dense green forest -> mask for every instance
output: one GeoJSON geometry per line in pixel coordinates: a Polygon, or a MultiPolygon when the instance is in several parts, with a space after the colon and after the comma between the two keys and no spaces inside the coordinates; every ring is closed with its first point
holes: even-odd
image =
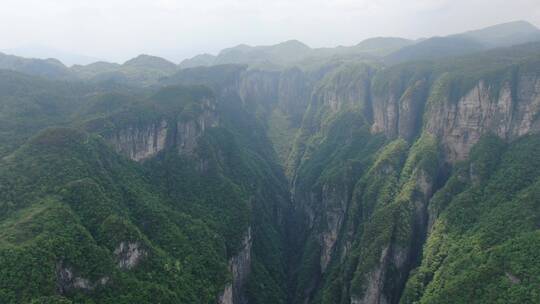
{"type": "Polygon", "coordinates": [[[451,36],[416,41],[394,38],[375,38],[347,48],[312,49],[296,40],[273,46],[230,48],[215,56],[196,57],[179,65],[144,54],[123,64],[99,63],[68,68],[54,60],[27,59],[0,54],[0,303],[216,303],[221,304],[540,303],[540,41],[540,31],[526,23],[519,22],[451,36]]]}

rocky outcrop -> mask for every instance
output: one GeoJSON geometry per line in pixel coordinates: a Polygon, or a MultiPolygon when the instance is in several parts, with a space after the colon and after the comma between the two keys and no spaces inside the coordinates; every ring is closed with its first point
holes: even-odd
{"type": "Polygon", "coordinates": [[[111,142],[115,150],[120,153],[127,156],[131,159],[137,161],[141,161],[155,155],[165,148],[168,128],[168,124],[164,119],[158,122],[142,126],[133,125],[120,130],[108,138],[109,142],[111,142]]]}
{"type": "MultiPolygon", "coordinates": [[[[399,204],[411,210],[408,215],[400,214],[399,218],[394,218],[395,223],[391,223],[389,227],[394,227],[388,243],[380,252],[379,258],[376,264],[372,266],[370,271],[361,274],[363,284],[360,292],[351,296],[351,304],[368,304],[397,303],[401,295],[401,291],[405,285],[409,272],[415,266],[415,260],[422,245],[422,241],[425,237],[427,218],[427,206],[433,191],[433,180],[428,173],[421,169],[416,169],[409,182],[413,187],[403,186],[401,193],[397,195],[396,200],[399,204]],[[405,239],[397,234],[399,229],[407,229],[406,235],[409,236],[405,239]]],[[[385,233],[374,226],[374,231],[381,234],[385,233]]]]}
{"type": "Polygon", "coordinates": [[[487,133],[492,133],[504,139],[511,140],[523,135],[540,130],[540,122],[538,118],[540,110],[540,78],[523,74],[515,84],[507,80],[498,90],[484,81],[478,82],[466,95],[453,102],[447,99],[441,100],[433,100],[430,105],[426,114],[427,119],[426,130],[440,138],[447,160],[453,162],[467,159],[472,146],[478,142],[481,136],[487,133]]]}
{"type": "Polygon", "coordinates": [[[344,221],[347,207],[349,190],[345,187],[341,187],[334,185],[329,185],[327,184],[322,187],[322,210],[324,210],[322,217],[323,224],[322,225],[324,228],[321,234],[321,256],[320,260],[321,272],[324,273],[330,261],[344,221]]]}
{"type": "Polygon", "coordinates": [[[239,252],[229,260],[229,270],[232,275],[232,282],[228,283],[218,298],[218,304],[243,304],[247,303],[245,295],[245,286],[251,270],[251,257],[252,239],[251,228],[248,228],[248,230],[242,241],[241,248],[239,252]]]}
{"type": "Polygon", "coordinates": [[[407,261],[407,251],[394,245],[390,245],[383,249],[380,256],[378,265],[376,269],[366,274],[364,279],[367,283],[367,285],[364,289],[362,297],[354,296],[351,297],[351,304],[385,304],[392,303],[391,297],[384,292],[387,276],[391,267],[396,267],[396,269],[402,269],[407,261]]]}
{"type": "Polygon", "coordinates": [[[329,115],[334,114],[342,110],[351,109],[361,109],[366,116],[371,116],[370,102],[371,94],[371,82],[372,72],[370,68],[362,65],[350,66],[340,68],[331,73],[322,80],[320,85],[313,91],[315,102],[321,104],[329,110],[329,115]]]}
{"type": "Polygon", "coordinates": [[[423,109],[427,98],[428,86],[426,80],[418,80],[410,87],[405,90],[402,95],[396,94],[395,90],[389,90],[380,95],[374,93],[372,106],[373,110],[373,123],[371,129],[373,133],[384,133],[387,137],[392,138],[398,136],[406,140],[410,141],[418,134],[421,127],[423,109]]]}
{"type": "Polygon", "coordinates": [[[192,155],[197,147],[198,140],[208,128],[218,127],[219,123],[219,118],[215,110],[215,105],[209,100],[204,103],[205,110],[195,119],[183,120],[179,120],[176,124],[174,145],[175,144],[179,154],[188,155],[192,155]]]}
{"type": "Polygon", "coordinates": [[[124,269],[128,270],[131,269],[140,263],[140,262],[147,254],[146,250],[141,247],[139,243],[125,242],[121,242],[115,250],[114,253],[117,259],[117,264],[120,269],[124,269]]]}
{"type": "Polygon", "coordinates": [[[106,285],[109,281],[109,277],[105,276],[93,282],[83,277],[76,275],[74,271],[71,267],[66,266],[63,262],[59,262],[56,266],[56,288],[58,293],[63,295],[70,291],[70,290],[77,289],[88,291],[92,291],[99,286],[106,285]]]}
{"type": "Polygon", "coordinates": [[[426,117],[424,129],[439,138],[445,153],[446,160],[451,163],[467,159],[471,147],[478,142],[481,136],[487,133],[493,133],[504,139],[511,140],[532,132],[537,132],[540,128],[540,123],[537,118],[540,110],[540,79],[535,75],[522,74],[515,80],[508,80],[500,84],[480,80],[467,92],[456,100],[444,88],[452,87],[451,80],[443,75],[430,87],[425,79],[415,81],[412,85],[402,90],[390,87],[385,91],[372,95],[373,121],[371,129],[373,133],[383,133],[390,138],[400,137],[410,141],[418,135],[422,127],[422,118],[426,117]]]}
{"type": "Polygon", "coordinates": [[[215,104],[213,100],[208,99],[201,101],[202,111],[195,117],[184,117],[180,114],[176,119],[162,119],[154,123],[131,125],[124,127],[120,127],[109,135],[106,136],[107,141],[111,144],[116,151],[126,156],[135,161],[143,161],[156,155],[160,152],[169,147],[176,148],[179,154],[186,155],[192,155],[197,147],[197,143],[200,138],[208,128],[217,127],[219,124],[219,118],[216,112],[215,104]]]}

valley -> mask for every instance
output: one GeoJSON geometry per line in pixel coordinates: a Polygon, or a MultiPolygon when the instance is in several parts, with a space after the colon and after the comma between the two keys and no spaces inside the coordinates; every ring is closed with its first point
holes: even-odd
{"type": "Polygon", "coordinates": [[[313,49],[297,41],[258,47],[240,46],[222,51],[218,56],[201,55],[176,65],[158,57],[142,55],[121,65],[103,62],[69,68],[56,61],[0,55],[0,303],[198,303],[243,304],[539,303],[540,263],[537,256],[540,242],[540,30],[525,22],[514,22],[472,32],[417,41],[394,38],[371,39],[351,47],[313,49]]]}

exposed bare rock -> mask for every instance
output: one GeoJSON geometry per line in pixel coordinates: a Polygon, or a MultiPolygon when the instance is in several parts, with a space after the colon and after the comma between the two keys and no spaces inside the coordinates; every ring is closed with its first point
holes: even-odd
{"type": "Polygon", "coordinates": [[[395,94],[391,93],[387,96],[373,96],[373,116],[374,120],[371,129],[373,133],[385,133],[389,137],[394,137],[397,132],[398,119],[398,104],[399,96],[395,96],[395,94]]]}
{"type": "Polygon", "coordinates": [[[315,103],[323,106],[331,115],[343,110],[355,108],[361,110],[369,116],[371,78],[372,70],[365,66],[359,65],[357,66],[344,67],[328,75],[314,91],[313,96],[315,103]]]}
{"type": "Polygon", "coordinates": [[[373,123],[371,129],[373,133],[384,133],[387,137],[392,138],[398,136],[406,140],[410,141],[418,134],[421,127],[423,109],[427,98],[428,86],[426,80],[418,80],[411,87],[407,88],[401,96],[397,95],[393,90],[385,91],[383,95],[373,95],[373,123]]]}
{"type": "Polygon", "coordinates": [[[228,283],[225,288],[223,292],[219,295],[218,300],[218,304],[234,304],[233,295],[233,291],[232,284],[230,283],[228,283]]]}
{"type": "Polygon", "coordinates": [[[185,154],[189,155],[193,153],[197,147],[197,143],[200,138],[208,128],[217,127],[219,124],[219,118],[215,110],[215,105],[208,99],[204,104],[205,109],[196,119],[184,121],[178,121],[176,125],[176,147],[180,155],[181,154],[185,154]]]}
{"type": "Polygon", "coordinates": [[[332,185],[324,185],[322,189],[322,206],[325,211],[323,215],[324,227],[326,227],[321,234],[321,239],[322,251],[320,260],[321,270],[324,273],[332,257],[339,234],[345,217],[347,202],[348,190],[332,185]]]}
{"type": "Polygon", "coordinates": [[[517,284],[521,283],[521,280],[519,278],[512,274],[508,272],[505,272],[505,274],[512,284],[517,284]]]}
{"type": "Polygon", "coordinates": [[[114,252],[117,258],[118,267],[122,269],[131,269],[137,265],[148,253],[143,249],[141,247],[139,243],[135,243],[121,242],[114,252]]]}
{"type": "Polygon", "coordinates": [[[407,258],[406,252],[402,249],[396,248],[398,246],[390,245],[382,250],[379,260],[379,264],[376,269],[364,275],[367,283],[362,297],[351,296],[351,304],[385,304],[390,303],[390,300],[384,292],[384,287],[387,273],[392,262],[397,268],[403,267],[407,258]]]}
{"type": "Polygon", "coordinates": [[[477,84],[463,97],[456,102],[452,102],[448,100],[441,100],[433,101],[429,108],[426,116],[429,118],[426,125],[428,131],[440,138],[448,161],[453,162],[466,159],[469,155],[470,150],[478,141],[483,134],[492,133],[504,139],[511,140],[528,133],[540,131],[540,122],[537,117],[540,110],[540,79],[533,76],[523,75],[519,79],[515,93],[512,92],[512,83],[506,82],[497,93],[486,82],[481,81],[477,84]]]}
{"type": "Polygon", "coordinates": [[[99,279],[95,282],[91,282],[89,279],[79,276],[77,276],[72,268],[67,266],[63,262],[59,262],[56,266],[56,275],[57,279],[56,284],[56,288],[59,294],[64,294],[70,290],[75,289],[79,289],[87,291],[91,291],[101,285],[106,285],[109,281],[109,277],[106,276],[99,279]]]}
{"type": "Polygon", "coordinates": [[[179,154],[191,155],[197,147],[197,143],[200,138],[208,128],[217,127],[219,124],[219,118],[215,110],[215,104],[213,100],[207,99],[201,101],[202,111],[197,117],[191,118],[178,118],[178,120],[170,120],[162,119],[158,122],[141,125],[131,125],[121,128],[112,134],[106,137],[116,151],[136,161],[142,161],[152,157],[161,151],[168,147],[175,147],[179,154]]]}
{"type": "Polygon", "coordinates": [[[428,88],[427,82],[424,80],[418,80],[412,87],[408,88],[402,96],[399,102],[398,120],[397,127],[398,127],[397,132],[398,136],[410,142],[419,132],[422,125],[422,115],[425,103],[427,98],[428,88]]]}
{"type": "Polygon", "coordinates": [[[242,241],[241,248],[239,252],[229,260],[229,269],[232,275],[232,282],[227,285],[219,296],[218,299],[218,304],[247,304],[245,294],[245,284],[247,283],[247,279],[251,271],[251,256],[252,240],[251,227],[249,227],[243,240],[242,241]]]}
{"type": "Polygon", "coordinates": [[[168,126],[167,122],[164,120],[159,121],[159,122],[144,126],[130,126],[119,131],[107,139],[111,142],[116,151],[127,156],[133,160],[140,161],[153,156],[165,148],[168,126]]]}

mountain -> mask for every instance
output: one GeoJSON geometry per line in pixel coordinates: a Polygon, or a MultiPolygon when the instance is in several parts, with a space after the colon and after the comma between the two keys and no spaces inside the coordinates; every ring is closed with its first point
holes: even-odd
{"type": "MultiPolygon", "coordinates": [[[[23,104],[14,104],[11,118],[26,125],[33,121],[43,121],[43,130],[14,143],[0,162],[2,233],[0,237],[0,263],[2,267],[0,283],[0,300],[6,303],[23,301],[54,302],[72,300],[79,302],[96,301],[103,303],[131,302],[194,303],[214,303],[217,297],[246,298],[247,274],[260,277],[259,282],[278,290],[284,277],[282,234],[279,222],[287,222],[286,181],[272,161],[273,155],[263,137],[257,135],[257,121],[243,116],[233,100],[218,106],[211,91],[204,87],[173,86],[131,97],[126,92],[89,87],[77,88],[77,96],[92,95],[82,102],[65,102],[65,113],[53,111],[58,120],[46,119],[47,111],[37,110],[27,123],[23,104]],[[33,286],[26,285],[28,275],[32,275],[33,286]],[[276,218],[274,212],[283,213],[283,219],[276,218]],[[51,127],[63,123],[65,127],[51,127]],[[11,263],[15,259],[25,263],[11,263]]],[[[22,85],[46,88],[58,95],[69,94],[56,88],[61,83],[47,82],[7,72],[7,77],[22,85]]],[[[5,95],[21,99],[21,90],[10,90],[5,95]]],[[[283,299],[284,295],[269,294],[269,301],[283,299]]],[[[24,136],[19,129],[13,129],[15,135],[24,136]]]]}
{"type": "Polygon", "coordinates": [[[481,44],[477,39],[451,36],[435,42],[380,38],[360,43],[357,51],[312,57],[314,50],[292,40],[277,47],[240,46],[226,51],[223,58],[254,61],[181,68],[160,58],[143,55],[120,65],[101,62],[69,68],[69,78],[45,77],[9,70],[0,71],[0,303],[197,303],[228,304],[525,303],[538,303],[540,232],[540,41],[457,54],[459,48],[450,49],[442,58],[416,46],[426,42],[432,49],[450,42],[481,44]],[[398,64],[390,64],[384,56],[394,48],[410,57],[398,64]],[[265,60],[282,60],[296,50],[301,64],[274,64],[265,60]]]}
{"type": "Polygon", "coordinates": [[[86,65],[74,65],[69,68],[56,59],[31,59],[11,55],[7,55],[0,53],[0,69],[10,70],[19,72],[34,76],[44,77],[57,80],[78,81],[82,80],[96,83],[113,82],[124,84],[130,84],[138,86],[142,85],[146,86],[154,84],[161,78],[172,75],[177,70],[177,66],[173,63],[159,57],[145,55],[141,55],[128,61],[123,64],[119,64],[99,61],[86,65]]]}
{"type": "Polygon", "coordinates": [[[0,53],[0,69],[6,69],[39,76],[46,77],[61,78],[65,78],[69,76],[69,72],[68,68],[59,61],[55,59],[29,59],[6,54],[0,53]]]}
{"type": "Polygon", "coordinates": [[[350,58],[374,60],[383,56],[386,62],[392,64],[417,60],[428,60],[453,56],[458,56],[500,47],[506,47],[531,42],[540,41],[540,30],[528,22],[522,21],[515,21],[481,29],[443,37],[433,37],[416,41],[401,38],[389,37],[378,37],[367,39],[354,46],[340,46],[333,48],[317,48],[313,49],[298,41],[293,40],[270,46],[255,46],[241,45],[221,51],[217,56],[206,54],[187,59],[180,64],[180,68],[189,68],[199,66],[207,66],[223,64],[243,64],[252,65],[258,68],[267,68],[272,69],[292,65],[309,65],[325,60],[340,58],[350,58]]]}
{"type": "Polygon", "coordinates": [[[472,39],[480,43],[489,48],[504,47],[521,44],[529,42],[540,41],[540,30],[533,25],[525,21],[517,21],[511,22],[488,27],[480,30],[466,32],[456,35],[472,39]]]}
{"type": "Polygon", "coordinates": [[[392,63],[396,63],[414,60],[422,60],[440,58],[451,56],[457,56],[500,47],[504,47],[526,43],[540,41],[540,30],[528,22],[522,21],[516,21],[497,25],[478,30],[442,37],[435,37],[424,40],[418,43],[401,49],[387,56],[387,60],[392,63]]]}
{"type": "Polygon", "coordinates": [[[21,57],[41,59],[55,58],[57,59],[67,66],[72,66],[76,64],[83,65],[90,64],[96,62],[101,61],[99,58],[62,51],[47,47],[43,46],[35,45],[29,45],[27,46],[20,47],[3,50],[3,52],[21,57]]]}
{"type": "Polygon", "coordinates": [[[395,51],[409,45],[413,43],[413,41],[406,39],[402,38],[386,37],[377,37],[364,40],[355,46],[356,50],[360,52],[383,55],[390,52],[395,51]]]}
{"type": "Polygon", "coordinates": [[[314,61],[326,60],[338,57],[349,57],[353,56],[366,58],[371,57],[383,56],[413,43],[413,41],[401,38],[383,37],[378,37],[365,40],[354,46],[347,47],[343,46],[332,48],[317,48],[313,49],[298,41],[293,40],[270,46],[258,46],[254,47],[246,45],[240,45],[235,47],[222,50],[217,56],[207,54],[199,55],[181,62],[179,66],[182,68],[190,68],[200,66],[208,66],[226,64],[243,64],[252,65],[258,68],[268,68],[273,69],[285,66],[299,64],[304,65],[314,61]]]}
{"type": "Polygon", "coordinates": [[[208,66],[213,65],[213,64],[217,58],[213,55],[209,54],[200,54],[202,55],[197,55],[192,58],[183,60],[179,65],[180,68],[191,68],[201,66],[208,66]]]}
{"type": "Polygon", "coordinates": [[[177,66],[173,63],[159,57],[147,55],[140,55],[127,61],[122,65],[104,62],[98,62],[84,66],[80,65],[74,65],[71,69],[78,78],[98,82],[114,81],[124,83],[139,85],[151,85],[163,77],[171,75],[177,70],[177,66]]]}
{"type": "Polygon", "coordinates": [[[136,57],[125,62],[122,66],[128,67],[148,69],[153,69],[167,71],[173,71],[177,68],[175,64],[164,59],[159,57],[147,55],[140,55],[136,57]]]}
{"type": "Polygon", "coordinates": [[[206,84],[227,96],[236,91],[247,108],[265,122],[269,138],[278,153],[289,180],[291,196],[298,218],[289,228],[296,241],[292,243],[289,303],[431,303],[464,302],[472,298],[477,302],[512,301],[533,303],[540,299],[533,293],[537,268],[533,252],[538,246],[538,201],[534,196],[540,176],[535,172],[536,160],[523,158],[527,153],[536,154],[540,122],[535,115],[539,101],[536,87],[540,78],[540,45],[536,43],[434,61],[413,62],[383,69],[365,62],[336,64],[318,71],[291,68],[278,71],[248,69],[239,65],[233,75],[230,66],[205,67],[182,70],[167,83],[206,84]],[[517,176],[515,189],[500,180],[504,176],[517,176]],[[524,208],[515,214],[514,208],[524,208]]]}
{"type": "Polygon", "coordinates": [[[99,61],[86,65],[75,65],[71,67],[71,70],[79,76],[80,78],[87,79],[94,77],[100,74],[107,74],[116,72],[122,66],[119,64],[99,61]]]}
{"type": "Polygon", "coordinates": [[[447,57],[450,56],[458,56],[481,51],[485,49],[485,46],[481,43],[469,37],[457,36],[452,37],[436,37],[427,39],[414,45],[403,48],[387,56],[387,60],[392,63],[395,63],[418,60],[428,60],[447,57]]]}
{"type": "Polygon", "coordinates": [[[310,50],[308,46],[296,40],[293,40],[270,46],[259,46],[253,47],[245,45],[241,45],[231,48],[222,50],[215,59],[214,64],[245,64],[262,65],[266,64],[275,65],[282,65],[293,62],[305,56],[310,50]]]}

